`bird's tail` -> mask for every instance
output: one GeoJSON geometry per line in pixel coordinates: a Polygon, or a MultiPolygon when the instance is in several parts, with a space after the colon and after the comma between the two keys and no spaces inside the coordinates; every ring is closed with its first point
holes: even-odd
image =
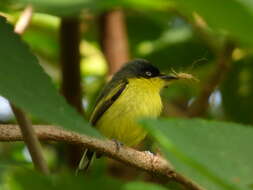
{"type": "Polygon", "coordinates": [[[76,171],[76,175],[78,175],[78,173],[82,170],[86,171],[89,167],[93,161],[95,157],[95,152],[93,152],[87,149],[86,148],[81,159],[79,163],[78,167],[76,171]]]}

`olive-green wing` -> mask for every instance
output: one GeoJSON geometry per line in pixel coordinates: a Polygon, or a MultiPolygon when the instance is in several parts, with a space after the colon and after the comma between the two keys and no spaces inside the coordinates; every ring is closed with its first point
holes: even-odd
{"type": "Polygon", "coordinates": [[[108,89],[106,93],[102,92],[103,97],[99,97],[98,101],[92,114],[90,118],[90,121],[93,126],[95,126],[98,120],[99,120],[106,110],[108,110],[110,106],[114,103],[124,90],[125,89],[127,85],[127,81],[123,81],[116,85],[108,91],[108,89]]]}

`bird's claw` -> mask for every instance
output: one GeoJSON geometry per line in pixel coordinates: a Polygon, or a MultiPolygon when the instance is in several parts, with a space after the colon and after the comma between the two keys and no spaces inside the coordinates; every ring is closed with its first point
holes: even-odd
{"type": "Polygon", "coordinates": [[[114,142],[116,146],[116,150],[118,153],[120,149],[123,145],[124,144],[119,141],[115,139],[112,139],[113,143],[114,142]]]}
{"type": "Polygon", "coordinates": [[[153,153],[147,150],[148,151],[144,151],[144,153],[150,156],[155,156],[155,153],[153,153]]]}

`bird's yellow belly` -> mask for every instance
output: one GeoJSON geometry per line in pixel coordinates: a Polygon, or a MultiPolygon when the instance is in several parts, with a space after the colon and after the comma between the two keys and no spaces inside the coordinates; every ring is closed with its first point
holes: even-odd
{"type": "Polygon", "coordinates": [[[129,146],[137,145],[141,141],[146,137],[146,131],[137,123],[138,119],[145,118],[155,118],[161,114],[162,105],[160,95],[158,89],[150,88],[143,88],[143,84],[141,84],[143,89],[140,90],[140,86],[129,84],[120,96],[112,105],[103,115],[99,120],[95,126],[100,130],[102,134],[111,139],[117,140],[129,146]]]}

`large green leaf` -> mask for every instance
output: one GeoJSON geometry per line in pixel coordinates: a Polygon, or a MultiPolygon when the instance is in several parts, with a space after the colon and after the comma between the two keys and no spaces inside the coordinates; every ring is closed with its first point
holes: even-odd
{"type": "Polygon", "coordinates": [[[82,132],[88,135],[98,135],[97,131],[90,127],[86,121],[70,106],[66,102],[63,97],[59,95],[51,80],[50,79],[40,66],[36,57],[32,54],[27,46],[23,43],[18,35],[14,34],[13,29],[4,19],[0,17],[0,69],[0,94],[4,96],[17,106],[34,115],[50,123],[62,126],[66,129],[82,132]]]}
{"type": "Polygon", "coordinates": [[[134,182],[130,182],[122,186],[122,190],[145,190],[143,189],[148,190],[166,190],[168,189],[160,185],[156,184],[149,183],[145,182],[137,181],[132,181],[134,182]]]}
{"type": "Polygon", "coordinates": [[[175,3],[178,3],[184,10],[191,11],[195,11],[205,19],[211,28],[215,29],[216,31],[224,33],[236,38],[240,40],[241,42],[246,43],[253,45],[253,40],[252,36],[253,30],[253,4],[251,0],[204,0],[206,1],[200,0],[175,0],[175,3]]]}
{"type": "Polygon", "coordinates": [[[40,12],[47,13],[55,15],[64,16],[72,16],[80,14],[81,10],[85,9],[86,8],[90,8],[94,6],[93,3],[97,2],[97,0],[39,0],[41,1],[35,0],[13,0],[20,3],[21,3],[24,5],[29,4],[33,5],[36,9],[36,10],[40,12]]]}
{"type": "Polygon", "coordinates": [[[74,175],[66,172],[55,175],[47,176],[37,173],[33,171],[25,170],[18,170],[9,174],[10,179],[5,181],[7,189],[16,190],[30,190],[34,189],[43,190],[47,189],[48,190],[68,190],[72,189],[77,190],[90,189],[101,189],[105,190],[116,189],[120,189],[122,182],[108,176],[102,175],[96,178],[82,175],[78,176],[74,176],[74,175]]]}
{"type": "Polygon", "coordinates": [[[150,133],[161,146],[166,156],[175,166],[176,170],[183,173],[205,187],[209,190],[222,189],[226,190],[237,189],[245,190],[250,188],[253,183],[253,153],[252,149],[253,139],[253,128],[237,124],[231,123],[201,120],[165,119],[155,121],[153,120],[148,120],[142,121],[150,133]]]}
{"type": "Polygon", "coordinates": [[[49,176],[45,176],[33,171],[25,170],[17,170],[13,172],[9,172],[9,180],[5,177],[4,181],[6,189],[17,190],[28,190],[32,189],[45,190],[43,189],[52,190],[70,190],[68,189],[81,190],[86,189],[93,190],[91,189],[106,190],[114,189],[123,190],[144,190],[142,189],[151,190],[165,190],[168,189],[160,185],[138,181],[134,181],[123,184],[122,180],[112,178],[112,177],[105,175],[105,173],[101,173],[97,177],[87,175],[83,176],[84,175],[76,176],[72,175],[69,173],[62,173],[57,175],[49,176]],[[33,183],[30,183],[32,179],[33,183]]]}
{"type": "Polygon", "coordinates": [[[120,7],[136,9],[141,10],[154,10],[167,11],[169,7],[174,7],[174,2],[166,0],[159,0],[153,1],[141,0],[137,1],[133,0],[105,0],[107,1],[101,0],[43,0],[37,1],[39,0],[13,0],[12,4],[13,3],[20,3],[24,5],[28,4],[32,4],[39,12],[43,12],[61,16],[68,16],[75,15],[79,14],[82,10],[86,9],[91,9],[97,11],[111,10],[112,9],[116,7],[120,7]]]}

